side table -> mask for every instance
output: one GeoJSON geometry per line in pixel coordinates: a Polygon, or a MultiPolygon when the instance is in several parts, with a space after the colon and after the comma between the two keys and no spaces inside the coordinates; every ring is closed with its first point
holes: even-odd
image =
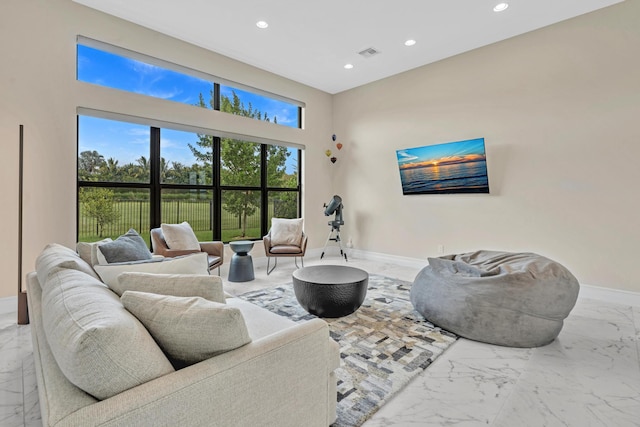
{"type": "Polygon", "coordinates": [[[231,259],[228,280],[232,282],[243,282],[250,281],[255,279],[252,258],[249,252],[254,247],[254,242],[241,240],[242,241],[233,241],[229,243],[229,245],[234,254],[231,259]]]}

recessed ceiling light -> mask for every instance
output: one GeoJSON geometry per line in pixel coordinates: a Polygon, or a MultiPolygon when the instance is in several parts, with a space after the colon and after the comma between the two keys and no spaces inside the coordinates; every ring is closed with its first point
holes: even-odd
{"type": "Polygon", "coordinates": [[[416,44],[416,41],[412,39],[410,39],[404,42],[405,46],[412,46],[416,44]]]}
{"type": "Polygon", "coordinates": [[[256,26],[261,29],[264,29],[268,27],[268,23],[265,21],[261,21],[263,20],[256,22],[256,26]]]}
{"type": "Polygon", "coordinates": [[[351,64],[347,64],[343,66],[345,67],[343,68],[348,69],[352,69],[354,66],[351,64]]]}
{"type": "Polygon", "coordinates": [[[500,12],[505,10],[510,6],[506,3],[499,3],[492,9],[496,12],[500,12]]]}

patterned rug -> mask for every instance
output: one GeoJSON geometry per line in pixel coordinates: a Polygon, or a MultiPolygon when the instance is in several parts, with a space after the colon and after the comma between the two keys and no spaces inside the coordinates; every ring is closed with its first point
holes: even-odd
{"type": "MultiPolygon", "coordinates": [[[[353,314],[337,319],[323,319],[329,323],[331,337],[339,343],[341,355],[341,367],[337,369],[337,420],[332,427],[350,427],[359,426],[369,418],[386,402],[412,379],[425,369],[447,348],[457,340],[456,335],[441,329],[428,322],[414,310],[409,298],[410,283],[377,275],[370,275],[366,299],[360,308],[353,314]]],[[[308,313],[298,304],[293,289],[293,285],[289,283],[278,287],[245,293],[239,297],[297,322],[300,322],[317,317],[308,313]]]]}

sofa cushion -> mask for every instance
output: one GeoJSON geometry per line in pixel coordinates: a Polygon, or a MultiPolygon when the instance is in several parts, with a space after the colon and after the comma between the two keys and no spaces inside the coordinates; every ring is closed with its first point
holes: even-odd
{"type": "Polygon", "coordinates": [[[185,221],[180,224],[161,224],[162,232],[166,243],[169,248],[175,250],[201,250],[200,245],[196,235],[188,222],[185,221]]]}
{"type": "Polygon", "coordinates": [[[106,238],[100,241],[92,242],[78,242],[76,245],[76,250],[78,254],[84,261],[93,266],[99,264],[98,253],[98,245],[114,241],[110,238],[106,238]]]}
{"type": "Polygon", "coordinates": [[[117,296],[98,280],[76,270],[57,269],[50,274],[47,286],[42,291],[42,312],[45,335],[58,366],[70,382],[98,399],[105,399],[141,384],[174,371],[172,366],[143,325],[123,307],[117,296]]]}
{"type": "Polygon", "coordinates": [[[175,296],[188,297],[193,297],[198,296],[214,302],[225,303],[225,295],[223,289],[222,281],[219,276],[188,274],[159,274],[135,272],[129,272],[118,275],[117,283],[110,287],[116,294],[120,296],[126,291],[135,291],[175,296]]]}
{"type": "Polygon", "coordinates": [[[142,262],[122,263],[103,265],[97,265],[93,267],[105,284],[112,288],[117,287],[117,279],[120,274],[126,272],[139,272],[165,274],[193,274],[208,275],[208,258],[205,252],[179,257],[171,258],[153,259],[149,261],[142,262]]]}
{"type": "Polygon", "coordinates": [[[163,350],[180,365],[190,365],[244,345],[251,341],[242,313],[236,308],[197,297],[178,297],[131,291],[125,291],[121,298],[122,304],[144,324],[163,350]]]}
{"type": "Polygon", "coordinates": [[[272,218],[272,224],[270,232],[271,238],[271,246],[284,245],[290,245],[299,246],[302,239],[303,218],[294,219],[272,218]]]}
{"type": "Polygon", "coordinates": [[[62,245],[55,243],[51,243],[46,246],[36,259],[36,270],[39,281],[42,287],[46,287],[49,275],[57,268],[63,268],[76,270],[84,273],[98,280],[99,277],[90,265],[83,260],[75,251],[62,245]]]}
{"type": "Polygon", "coordinates": [[[227,305],[239,309],[243,316],[250,336],[254,341],[288,328],[293,326],[297,323],[286,317],[279,315],[249,302],[236,297],[229,297],[226,301],[227,305]]]}
{"type": "Polygon", "coordinates": [[[126,234],[120,236],[112,242],[102,243],[98,245],[98,250],[104,257],[107,263],[115,263],[148,260],[153,258],[144,240],[134,229],[130,229],[126,234]]]}

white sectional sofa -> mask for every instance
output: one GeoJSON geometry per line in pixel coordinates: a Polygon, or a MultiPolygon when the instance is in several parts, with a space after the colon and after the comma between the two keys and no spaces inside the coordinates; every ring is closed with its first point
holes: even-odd
{"type": "Polygon", "coordinates": [[[39,258],[39,268],[27,276],[28,301],[41,412],[44,426],[312,426],[329,426],[336,418],[336,379],[334,373],[340,362],[338,345],[330,338],[327,323],[317,318],[303,323],[296,323],[237,298],[226,298],[226,305],[240,309],[251,339],[249,343],[181,369],[175,369],[159,348],[138,321],[121,305],[120,298],[99,280],[93,269],[70,249],[50,244],[39,258]],[[69,324],[74,328],[88,317],[87,312],[92,316],[122,316],[126,325],[122,333],[104,334],[100,325],[68,335],[69,324]],[[114,392],[110,385],[114,378],[125,378],[116,387],[114,392]],[[81,354],[66,354],[73,346],[82,348],[81,354]],[[93,395],[77,385],[97,388],[93,395]],[[85,348],[87,340],[98,340],[96,345],[85,348]]]}

